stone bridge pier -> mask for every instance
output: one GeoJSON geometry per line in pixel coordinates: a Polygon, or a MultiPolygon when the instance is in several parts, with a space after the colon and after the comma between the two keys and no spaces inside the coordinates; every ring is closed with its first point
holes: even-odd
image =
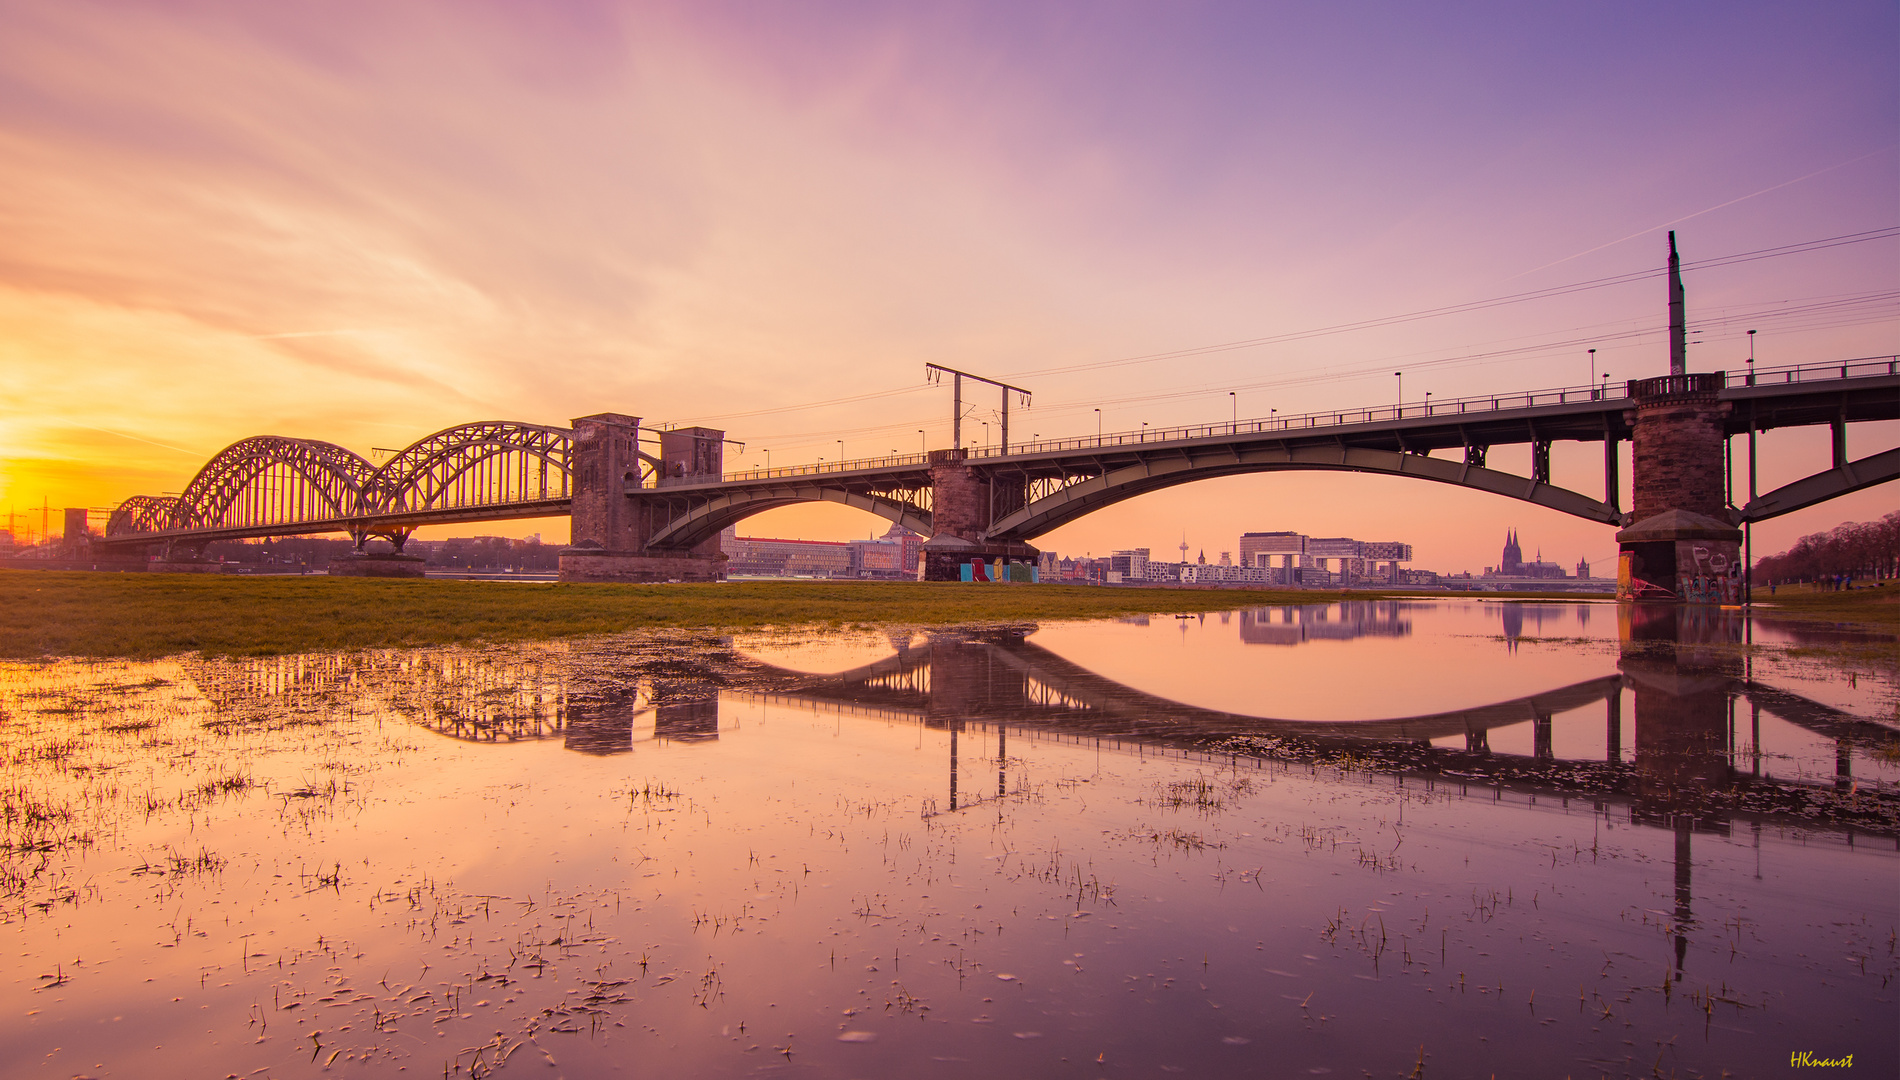
{"type": "Polygon", "coordinates": [[[1618,599],[1727,604],[1741,603],[1743,532],[1732,523],[1727,506],[1725,419],[1732,406],[1719,400],[1726,373],[1687,373],[1686,303],[1674,231],[1669,233],[1668,286],[1671,355],[1669,375],[1627,383],[1634,410],[1624,415],[1632,433],[1632,523],[1619,533],[1618,599]]]}
{"type": "Polygon", "coordinates": [[[725,558],[715,536],[687,550],[652,549],[647,542],[667,520],[659,504],[668,481],[719,479],[723,466],[724,431],[706,428],[682,428],[659,432],[660,452],[658,459],[640,450],[640,418],[615,412],[574,418],[572,450],[571,542],[559,555],[559,579],[570,582],[716,581],[725,558]],[[648,466],[656,484],[651,488],[642,487],[642,465],[648,466]]]}
{"type": "Polygon", "coordinates": [[[995,580],[1000,567],[1005,574],[1010,564],[1033,563],[1040,552],[1027,544],[990,542],[984,537],[992,522],[1027,505],[1028,492],[1026,479],[989,477],[967,464],[967,452],[959,448],[931,451],[928,456],[932,489],[932,521],[935,534],[924,543],[920,579],[928,581],[964,581],[966,569],[972,580],[995,580]]]}
{"type": "Polygon", "coordinates": [[[1742,531],[1731,523],[1726,505],[1724,419],[1730,406],[1718,400],[1724,373],[1673,374],[1629,383],[1632,401],[1632,524],[1616,534],[1619,544],[1618,599],[1659,600],[1692,603],[1738,604],[1742,601],[1742,531]]]}

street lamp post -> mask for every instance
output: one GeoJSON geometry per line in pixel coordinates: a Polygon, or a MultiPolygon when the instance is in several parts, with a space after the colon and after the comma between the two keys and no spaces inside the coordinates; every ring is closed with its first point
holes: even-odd
{"type": "Polygon", "coordinates": [[[925,429],[917,429],[920,436],[920,452],[927,455],[927,437],[925,429]]]}
{"type": "Polygon", "coordinates": [[[1232,407],[1232,421],[1233,429],[1230,434],[1237,431],[1237,392],[1229,392],[1230,400],[1232,407]]]}
{"type": "Polygon", "coordinates": [[[1094,411],[1097,417],[1098,425],[1098,444],[1102,436],[1102,410],[1099,408],[1095,408],[1094,411]]]}
{"type": "Polygon", "coordinates": [[[1598,349],[1592,348],[1588,350],[1590,366],[1590,385],[1594,387],[1596,383],[1595,356],[1598,349]]]}
{"type": "Polygon", "coordinates": [[[1402,376],[1402,372],[1395,371],[1394,374],[1397,381],[1397,388],[1398,404],[1402,415],[1403,401],[1402,376]]]}

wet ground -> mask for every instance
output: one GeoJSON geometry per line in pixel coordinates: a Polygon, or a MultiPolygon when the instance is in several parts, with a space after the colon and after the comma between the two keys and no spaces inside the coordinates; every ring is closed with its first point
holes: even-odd
{"type": "Polygon", "coordinates": [[[1761,1076],[1851,1054],[1856,1075],[1894,1075],[1900,893],[1900,733],[1892,668],[1855,662],[1864,639],[1714,612],[1445,601],[1368,603],[966,630],[644,637],[576,643],[219,661],[53,662],[0,667],[4,824],[0,1076],[595,1075],[1032,1076],[1761,1076]]]}

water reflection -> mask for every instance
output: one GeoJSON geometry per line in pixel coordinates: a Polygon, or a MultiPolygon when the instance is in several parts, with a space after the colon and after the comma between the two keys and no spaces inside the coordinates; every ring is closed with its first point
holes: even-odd
{"type": "Polygon", "coordinates": [[[1546,605],[1390,603],[1122,622],[738,637],[680,634],[546,645],[10,671],[0,683],[13,805],[0,855],[1,922],[26,976],[0,988],[18,1024],[1,1040],[16,1061],[54,1060],[98,1031],[97,1060],[140,1075],[191,1076],[199,1060],[243,1076],[310,1060],[485,1076],[496,1061],[595,1076],[625,1065],[683,1075],[754,1075],[774,1066],[828,1075],[1256,1074],[1367,1071],[1437,1075],[1541,1075],[1551,1062],[1587,1061],[1589,1075],[1755,1074],[1789,1043],[1854,1049],[1877,1074],[1895,1063],[1858,1012],[1888,1004],[1897,812],[1890,728],[1851,715],[1879,697],[1835,679],[1791,680],[1748,644],[1770,632],[1725,613],[1546,605]],[[1323,686],[1376,683],[1346,708],[1318,714],[1287,684],[1302,672],[1323,686]]]}
{"type": "MultiPolygon", "coordinates": [[[[294,708],[346,688],[444,735],[484,743],[559,737],[570,751],[599,756],[632,753],[643,742],[711,743],[721,736],[721,697],[912,722],[949,734],[943,801],[950,810],[968,804],[978,787],[962,774],[972,731],[995,746],[996,792],[1005,794],[1009,732],[1204,752],[1259,754],[1309,762],[1349,758],[1369,769],[1454,782],[1508,784],[1524,791],[1627,800],[1633,818],[1682,831],[1685,859],[1692,832],[1726,832],[1736,814],[1872,825],[1895,794],[1884,778],[1865,790],[1854,782],[1857,758],[1872,768],[1894,756],[1894,730],[1753,677],[1747,619],[1735,611],[1624,605],[1615,608],[1614,672],[1454,709],[1324,720],[1207,708],[1134,687],[1043,646],[1036,624],[881,634],[860,650],[885,654],[848,667],[850,652],[829,641],[825,672],[798,671],[796,648],[762,660],[729,638],[707,638],[663,658],[591,656],[579,667],[557,652],[430,652],[262,659],[228,664],[236,675],[208,681],[234,707],[268,701],[294,708]],[[1763,713],[1788,730],[1803,732],[1831,774],[1824,782],[1802,767],[1776,775],[1763,748],[1763,713]],[[1528,753],[1506,753],[1491,744],[1497,731],[1528,732],[1528,753]],[[1576,732],[1595,723],[1601,751],[1578,753],[1576,732]],[[1560,728],[1574,749],[1558,753],[1560,728]],[[1746,706],[1746,728],[1738,731],[1738,706],[1746,706]]],[[[1383,602],[1239,611],[1233,633],[1243,648],[1411,636],[1418,604],[1383,602]]],[[[1587,624],[1589,605],[1489,604],[1508,645],[1537,640],[1552,623],[1587,624]]]]}
{"type": "Polygon", "coordinates": [[[1367,636],[1406,637],[1411,634],[1411,623],[1404,613],[1406,605],[1398,601],[1378,601],[1332,605],[1284,606],[1241,610],[1240,640],[1249,644],[1293,645],[1316,640],[1351,640],[1367,636]]]}

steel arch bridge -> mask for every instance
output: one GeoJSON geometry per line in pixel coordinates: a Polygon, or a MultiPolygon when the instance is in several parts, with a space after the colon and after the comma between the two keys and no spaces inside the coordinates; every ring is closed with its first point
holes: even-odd
{"type": "Polygon", "coordinates": [[[134,496],[112,512],[104,541],[108,543],[201,543],[215,540],[339,531],[350,533],[361,544],[373,536],[387,537],[399,546],[418,525],[564,514],[572,498],[569,429],[504,421],[487,421],[453,426],[428,436],[395,454],[380,467],[349,450],[323,441],[259,435],[238,441],[214,456],[176,497],[134,496]]]}
{"type": "MultiPolygon", "coordinates": [[[[1628,524],[1618,497],[1618,444],[1631,439],[1632,398],[1623,388],[1595,385],[1038,442],[1001,451],[974,449],[729,473],[721,472],[722,430],[640,428],[639,419],[604,413],[575,423],[605,422],[621,434],[612,468],[587,456],[608,443],[579,438],[573,428],[495,420],[458,425],[426,436],[378,465],[331,442],[273,436],[247,437],[213,456],[178,496],[134,496],[113,511],[103,543],[109,547],[335,532],[402,543],[418,526],[573,514],[578,528],[612,520],[614,535],[590,538],[598,549],[672,556],[700,552],[724,529],[759,512],[799,503],[832,502],[862,509],[925,535],[954,534],[968,541],[1021,544],[1103,507],[1141,494],[1202,479],[1255,472],[1326,470],[1380,474],[1425,480],[1523,500],[1602,524],[1628,524]],[[1557,442],[1596,443],[1603,448],[1603,498],[1553,485],[1551,448],[1557,442]],[[1513,444],[1530,447],[1528,476],[1488,467],[1489,449],[1513,444]],[[945,467],[968,476],[948,495],[945,467]],[[966,536],[952,516],[978,518],[966,536]],[[660,457],[645,451],[642,440],[660,443],[660,457]]],[[[1900,357],[1887,356],[1716,375],[1729,438],[1794,426],[1827,425],[1834,429],[1832,467],[1729,508],[1732,522],[1761,521],[1900,476],[1900,447],[1849,461],[1845,434],[1848,423],[1900,419],[1900,357]]]]}

